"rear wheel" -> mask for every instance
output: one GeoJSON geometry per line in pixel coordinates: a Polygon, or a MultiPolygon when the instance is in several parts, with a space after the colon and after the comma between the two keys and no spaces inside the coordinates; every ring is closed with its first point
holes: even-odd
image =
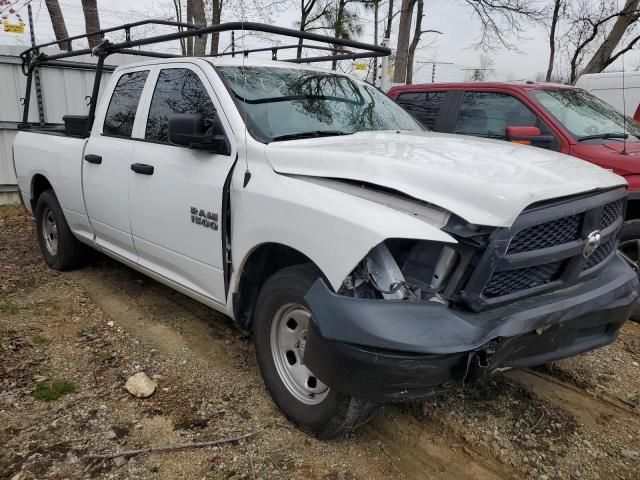
{"type": "Polygon", "coordinates": [[[74,268],[80,265],[85,257],[86,247],[77,240],[71,231],[67,223],[58,200],[52,190],[47,190],[40,195],[37,202],[35,213],[36,227],[39,245],[46,264],[57,270],[66,270],[74,268]]]}
{"type": "MultiPolygon", "coordinates": [[[[631,220],[624,223],[620,237],[619,251],[623,253],[627,259],[632,261],[636,266],[636,271],[638,272],[640,268],[640,220],[631,220]]],[[[637,301],[635,304],[631,314],[630,319],[637,322],[640,321],[640,301],[637,301]]]]}
{"type": "Polygon", "coordinates": [[[320,275],[312,265],[305,264],[286,268],[275,274],[266,282],[259,295],[255,312],[253,328],[257,359],[264,381],[274,401],[290,420],[303,430],[320,438],[332,438],[349,432],[366,422],[370,417],[374,407],[371,403],[339,393],[323,383],[304,363],[304,351],[312,313],[303,296],[320,275]]]}

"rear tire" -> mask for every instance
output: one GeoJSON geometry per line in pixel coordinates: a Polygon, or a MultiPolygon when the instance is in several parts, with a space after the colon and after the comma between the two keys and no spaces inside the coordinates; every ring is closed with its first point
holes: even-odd
{"type": "Polygon", "coordinates": [[[36,226],[38,241],[45,263],[51,268],[62,271],[72,269],[80,265],[84,259],[87,248],[77,240],[69,228],[60,205],[53,191],[48,189],[39,196],[37,203],[35,213],[36,226]]]}
{"type": "Polygon", "coordinates": [[[306,432],[323,439],[333,438],[350,432],[370,419],[374,408],[373,404],[340,393],[325,385],[301,362],[308,323],[312,313],[303,296],[321,275],[310,263],[286,268],[276,273],[267,280],[258,297],[254,316],[253,329],[257,360],[265,383],[275,403],[293,423],[306,432]]]}
{"type": "MultiPolygon", "coordinates": [[[[635,262],[637,266],[640,266],[640,220],[629,220],[624,223],[622,229],[620,236],[620,241],[619,250],[623,252],[627,257],[635,262]]],[[[630,315],[629,319],[633,321],[640,322],[640,299],[634,305],[630,315]]]]}

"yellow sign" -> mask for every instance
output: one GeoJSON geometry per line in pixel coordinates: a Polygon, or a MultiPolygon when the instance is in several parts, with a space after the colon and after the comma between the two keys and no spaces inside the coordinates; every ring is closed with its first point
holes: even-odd
{"type": "Polygon", "coordinates": [[[367,63],[359,62],[360,63],[355,63],[355,70],[365,71],[368,70],[368,65],[367,63]]]}
{"type": "Polygon", "coordinates": [[[5,20],[3,20],[3,28],[4,32],[23,34],[25,31],[25,23],[21,22],[17,24],[10,23],[9,21],[5,20]]]}

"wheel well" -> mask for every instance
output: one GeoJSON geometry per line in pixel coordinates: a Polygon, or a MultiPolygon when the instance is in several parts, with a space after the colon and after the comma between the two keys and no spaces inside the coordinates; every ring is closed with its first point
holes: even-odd
{"type": "Polygon", "coordinates": [[[252,323],[254,310],[259,293],[269,277],[286,267],[306,263],[313,263],[308,257],[293,248],[281,244],[269,243],[260,246],[253,251],[245,263],[240,276],[238,289],[233,295],[233,307],[235,320],[242,329],[250,329],[252,323]]]}
{"type": "Polygon", "coordinates": [[[633,220],[640,219],[640,200],[631,200],[633,201],[628,201],[627,206],[625,220],[633,220]]]}
{"type": "Polygon", "coordinates": [[[37,203],[39,197],[43,192],[47,190],[52,189],[50,182],[44,176],[40,174],[36,174],[33,178],[31,184],[31,202],[32,210],[35,216],[35,207],[37,203]]]}

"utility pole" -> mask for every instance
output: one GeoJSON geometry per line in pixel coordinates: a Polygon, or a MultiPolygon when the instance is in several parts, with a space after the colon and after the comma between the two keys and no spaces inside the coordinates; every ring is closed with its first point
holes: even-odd
{"type": "MultiPolygon", "coordinates": [[[[40,77],[40,67],[36,67],[34,71],[34,79],[37,103],[38,113],[40,126],[45,126],[45,120],[44,103],[40,77]]],[[[33,18],[32,12],[31,1],[27,5],[31,45],[34,47],[36,46],[33,18]]]]}

